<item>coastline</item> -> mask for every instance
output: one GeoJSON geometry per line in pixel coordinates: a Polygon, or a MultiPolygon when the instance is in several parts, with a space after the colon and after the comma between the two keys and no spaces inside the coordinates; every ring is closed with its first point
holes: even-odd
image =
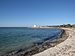
{"type": "Polygon", "coordinates": [[[61,28],[65,30],[68,36],[68,38],[64,41],[54,47],[48,49],[44,51],[34,55],[32,56],[75,56],[75,29],[73,28],[61,28]]]}
{"type": "Polygon", "coordinates": [[[6,56],[19,56],[17,55],[22,56],[32,56],[33,55],[34,56],[34,54],[40,53],[47,49],[51,48],[62,42],[67,39],[67,35],[64,29],[63,32],[59,34],[59,35],[58,39],[56,39],[51,42],[49,40],[38,46],[39,45],[33,46],[29,49],[25,51],[26,50],[22,49],[15,51],[9,52],[9,53],[4,55],[4,56],[8,55],[6,56]],[[64,37],[64,38],[63,39],[63,37],[64,37]]]}

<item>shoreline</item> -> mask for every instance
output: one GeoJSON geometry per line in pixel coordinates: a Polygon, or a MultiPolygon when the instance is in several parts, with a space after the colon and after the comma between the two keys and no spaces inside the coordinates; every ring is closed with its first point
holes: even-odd
{"type": "Polygon", "coordinates": [[[34,55],[32,56],[75,56],[75,28],[61,28],[65,30],[68,36],[68,38],[64,41],[54,47],[48,49],[44,51],[34,55]]]}
{"type": "Polygon", "coordinates": [[[8,54],[5,54],[4,56],[8,55],[7,56],[17,56],[20,55],[20,56],[32,56],[32,55],[35,55],[35,54],[43,52],[45,50],[49,48],[51,48],[62,42],[67,39],[67,36],[66,33],[64,29],[62,33],[61,32],[58,38],[50,42],[49,40],[44,42],[43,44],[40,45],[33,46],[31,48],[25,51],[24,49],[21,49],[17,51],[14,51],[14,52],[13,51],[8,53],[8,54]],[[64,36],[65,36],[65,37],[64,36]],[[63,37],[64,37],[64,38],[63,37]]]}

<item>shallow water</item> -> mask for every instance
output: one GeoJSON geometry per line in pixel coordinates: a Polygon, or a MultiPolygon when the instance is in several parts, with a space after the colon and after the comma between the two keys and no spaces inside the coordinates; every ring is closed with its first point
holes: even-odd
{"type": "Polygon", "coordinates": [[[3,54],[7,53],[5,52],[11,52],[9,51],[16,50],[22,48],[30,47],[30,46],[34,45],[34,43],[46,41],[46,40],[51,39],[51,40],[56,38],[58,38],[53,36],[58,36],[58,35],[62,30],[63,29],[52,28],[48,29],[50,28],[32,28],[18,27],[3,27],[1,28],[0,29],[0,55],[3,54]]]}

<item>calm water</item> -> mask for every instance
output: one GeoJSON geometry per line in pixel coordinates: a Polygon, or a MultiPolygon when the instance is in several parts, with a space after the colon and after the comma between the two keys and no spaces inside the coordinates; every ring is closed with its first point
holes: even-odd
{"type": "Polygon", "coordinates": [[[45,41],[44,39],[48,38],[52,39],[56,38],[52,36],[56,36],[63,30],[59,29],[52,28],[50,29],[46,29],[42,28],[44,29],[36,28],[38,29],[32,28],[26,28],[20,27],[22,28],[0,28],[0,54],[3,54],[7,52],[21,48],[23,48],[27,47],[32,46],[34,42],[38,42],[45,41]]]}

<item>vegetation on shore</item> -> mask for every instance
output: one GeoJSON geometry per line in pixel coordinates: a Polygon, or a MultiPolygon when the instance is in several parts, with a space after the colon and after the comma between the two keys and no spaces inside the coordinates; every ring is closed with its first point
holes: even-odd
{"type": "Polygon", "coordinates": [[[75,24],[71,25],[72,24],[62,24],[64,25],[60,25],[50,26],[41,26],[44,27],[57,27],[62,28],[60,27],[64,28],[62,27],[68,28],[72,28],[70,27],[75,28],[75,24]]]}

